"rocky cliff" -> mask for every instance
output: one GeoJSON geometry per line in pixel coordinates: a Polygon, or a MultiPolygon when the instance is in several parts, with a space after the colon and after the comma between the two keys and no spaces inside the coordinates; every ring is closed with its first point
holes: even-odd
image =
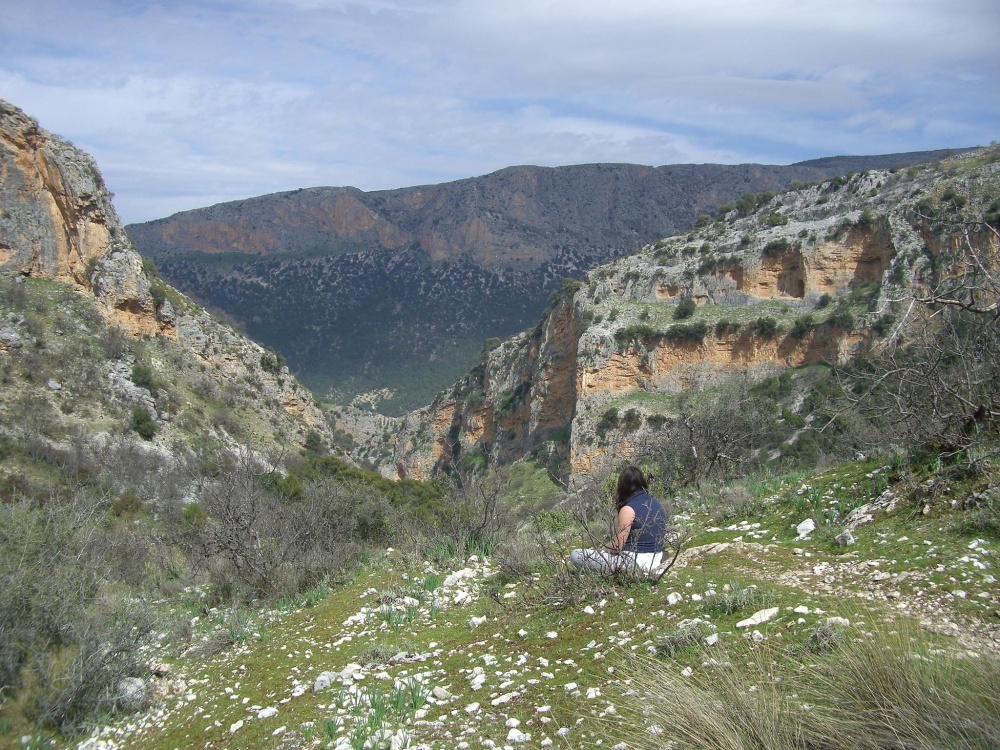
{"type": "Polygon", "coordinates": [[[448,183],[368,193],[352,188],[313,188],[226,203],[127,228],[143,255],[154,259],[165,278],[182,290],[243,322],[251,336],[281,351],[309,387],[343,404],[360,395],[387,414],[399,414],[426,402],[474,364],[484,338],[509,336],[535,322],[560,280],[621,256],[640,246],[694,224],[697,217],[747,193],[782,190],[794,181],[814,181],[862,169],[908,164],[941,156],[936,152],[843,158],[799,165],[675,165],[656,167],[622,164],[597,164],[552,168],[515,166],[485,176],[448,183]]]}
{"type": "Polygon", "coordinates": [[[105,317],[136,335],[174,334],[172,314],[169,308],[157,310],[140,258],[126,236],[96,164],[90,156],[39,127],[38,123],[10,104],[0,101],[0,220],[0,271],[7,275],[31,276],[65,282],[94,294],[105,317]]]}
{"type": "Polygon", "coordinates": [[[270,443],[278,432],[301,443],[310,428],[329,440],[329,429],[311,394],[295,381],[271,353],[217,321],[167,285],[145,264],[126,234],[93,158],[38,126],[37,122],[14,106],[0,100],[0,277],[17,282],[4,285],[10,296],[1,306],[0,351],[6,386],[0,412],[20,397],[31,398],[44,374],[53,376],[44,399],[60,401],[61,420],[87,430],[107,428],[135,405],[147,409],[164,444],[174,437],[194,438],[182,423],[251,442],[270,443]],[[204,410],[236,414],[245,401],[256,399],[262,416],[227,417],[209,425],[204,410]],[[129,379],[132,365],[148,365],[161,387],[138,387],[129,379]],[[110,352],[103,377],[89,380],[99,348],[110,352]],[[80,421],[77,413],[82,399],[92,406],[92,419],[80,421]],[[124,333],[133,343],[120,345],[103,327],[124,333]],[[101,326],[86,318],[92,308],[104,319],[101,326]],[[67,288],[78,294],[74,301],[64,295],[67,288]]]}
{"type": "MultiPolygon", "coordinates": [[[[729,206],[715,221],[642,247],[627,257],[589,272],[585,282],[565,283],[536,329],[512,338],[488,353],[474,370],[427,407],[394,424],[393,451],[381,451],[382,471],[400,476],[425,476],[474,455],[505,461],[530,455],[565,454],[567,474],[587,473],[625,454],[659,425],[676,417],[676,395],[708,389],[733,377],[749,375],[754,381],[808,364],[844,362],[892,331],[891,322],[905,314],[907,302],[945,275],[967,238],[957,221],[996,221],[1000,184],[999,149],[994,147],[933,166],[903,170],[872,170],[768,197],[753,207],[729,206]]],[[[974,222],[969,242],[996,245],[996,233],[974,222]]]]}

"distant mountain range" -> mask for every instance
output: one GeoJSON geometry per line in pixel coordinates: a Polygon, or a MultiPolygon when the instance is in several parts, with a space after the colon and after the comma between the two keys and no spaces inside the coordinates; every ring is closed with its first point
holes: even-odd
{"type": "Polygon", "coordinates": [[[656,167],[625,164],[598,164],[551,168],[518,165],[485,176],[436,185],[368,192],[348,187],[317,187],[225,203],[126,228],[142,255],[155,261],[162,276],[179,289],[240,322],[250,336],[282,353],[295,373],[315,391],[338,402],[367,401],[386,414],[398,414],[427,402],[476,362],[486,337],[506,337],[535,323],[560,280],[634,251],[643,245],[695,225],[699,214],[715,214],[720,206],[749,193],[784,190],[795,182],[808,183],[856,171],[897,168],[937,160],[958,152],[948,150],[872,156],[841,156],[784,166],[687,164],[656,167]]]}

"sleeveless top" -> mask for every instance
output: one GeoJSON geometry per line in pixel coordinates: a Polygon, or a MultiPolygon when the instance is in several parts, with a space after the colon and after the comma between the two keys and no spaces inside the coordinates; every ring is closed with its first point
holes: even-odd
{"type": "Polygon", "coordinates": [[[624,546],[624,550],[639,553],[653,553],[662,551],[668,522],[666,513],[661,504],[644,490],[641,490],[629,498],[625,505],[631,508],[636,515],[624,546]]]}

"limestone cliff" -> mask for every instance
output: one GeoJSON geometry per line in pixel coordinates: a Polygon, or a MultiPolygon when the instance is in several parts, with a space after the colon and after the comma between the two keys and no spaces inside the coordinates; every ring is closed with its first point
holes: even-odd
{"type": "Polygon", "coordinates": [[[134,335],[173,334],[174,323],[170,309],[156,310],[149,279],[143,271],[142,261],[126,235],[94,159],[67,142],[40,128],[37,122],[12,105],[0,100],[0,271],[6,275],[32,276],[68,283],[95,294],[99,307],[106,318],[134,335]]]}
{"type": "MultiPolygon", "coordinates": [[[[625,454],[656,425],[673,418],[673,396],[712,387],[736,375],[759,379],[814,362],[843,363],[886,334],[886,324],[913,296],[937,281],[965,238],[955,231],[956,205],[975,221],[994,212],[1000,195],[1000,148],[966,154],[941,166],[906,170],[874,170],[765,198],[752,212],[729,206],[716,221],[639,249],[630,256],[589,272],[586,282],[565,283],[538,327],[493,349],[471,373],[427,407],[396,424],[391,456],[386,455],[382,470],[398,476],[425,476],[474,455],[507,461],[533,454],[542,460],[563,453],[565,474],[588,472],[625,454]],[[936,222],[928,222],[928,206],[935,207],[936,222]]],[[[996,232],[975,231],[971,242],[996,244],[996,232]]]]}
{"type": "MultiPolygon", "coordinates": [[[[213,318],[192,301],[167,286],[141,258],[123,228],[96,164],[90,156],[49,132],[16,107],[0,100],[0,276],[18,279],[24,289],[47,280],[77,291],[86,306],[95,306],[106,324],[127,334],[134,344],[115,353],[98,393],[73,383],[74,370],[86,370],[95,356],[92,343],[77,345],[66,329],[56,330],[46,350],[59,362],[52,367],[62,395],[78,391],[94,401],[87,428],[104,427],[126,407],[141,406],[149,410],[164,444],[190,430],[174,427],[182,421],[228,439],[234,432],[253,443],[270,444],[276,435],[281,445],[291,441],[302,445],[312,429],[329,445],[332,435],[312,395],[294,379],[276,356],[213,318]],[[147,349],[151,367],[175,388],[172,393],[135,387],[129,380],[129,369],[136,359],[127,349],[147,349]],[[205,413],[210,408],[225,416],[210,425],[205,413]]],[[[19,348],[24,317],[14,304],[5,314],[13,322],[0,349],[4,356],[19,348]]],[[[7,396],[20,389],[27,393],[35,387],[31,378],[25,383],[7,386],[7,396]]],[[[38,291],[40,308],[53,301],[38,291]]]]}

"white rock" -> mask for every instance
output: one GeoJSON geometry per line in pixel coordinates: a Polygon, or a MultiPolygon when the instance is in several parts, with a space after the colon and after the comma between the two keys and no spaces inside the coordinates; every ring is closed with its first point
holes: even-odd
{"type": "Polygon", "coordinates": [[[717,644],[719,640],[719,635],[716,633],[714,633],[704,638],[704,641],[707,646],[713,646],[717,644]]]}
{"type": "Polygon", "coordinates": [[[485,616],[473,616],[469,621],[470,628],[474,629],[485,623],[487,619],[485,616]]]}
{"type": "Polygon", "coordinates": [[[515,728],[519,727],[521,723],[518,719],[512,717],[507,720],[505,724],[506,728],[515,728]]]}
{"type": "Polygon", "coordinates": [[[440,701],[445,701],[449,700],[452,696],[450,692],[443,687],[438,686],[432,689],[432,694],[434,698],[440,701]]]}
{"type": "Polygon", "coordinates": [[[526,742],[530,739],[530,734],[527,734],[516,728],[511,728],[507,736],[507,742],[518,744],[526,742]]]}
{"type": "Polygon", "coordinates": [[[572,692],[572,691],[577,689],[578,685],[574,682],[570,682],[565,684],[564,689],[568,692],[572,692]]]}
{"type": "Polygon", "coordinates": [[[681,675],[684,677],[689,677],[693,674],[693,670],[691,667],[687,667],[681,671],[681,675]]]}
{"type": "Polygon", "coordinates": [[[244,720],[239,720],[232,724],[229,729],[230,734],[234,734],[241,729],[244,725],[244,720]]]}
{"type": "Polygon", "coordinates": [[[763,641],[766,637],[758,630],[754,630],[751,635],[751,640],[758,643],[763,641]]]}
{"type": "Polygon", "coordinates": [[[453,599],[453,602],[457,605],[463,605],[469,603],[472,599],[472,598],[468,591],[462,590],[457,593],[453,599]]]}
{"type": "Polygon", "coordinates": [[[550,639],[554,639],[558,637],[558,633],[555,631],[550,631],[546,633],[546,637],[550,639]]]}
{"type": "Polygon", "coordinates": [[[683,596],[677,592],[672,592],[667,596],[667,601],[668,605],[674,605],[679,603],[683,600],[683,596]]]}
{"type": "Polygon", "coordinates": [[[466,714],[472,715],[478,713],[480,709],[480,703],[472,703],[467,705],[464,710],[466,714]]]}
{"type": "Polygon", "coordinates": [[[815,522],[812,518],[808,518],[796,526],[796,530],[800,539],[804,538],[813,532],[816,528],[815,522]]]}
{"type": "Polygon", "coordinates": [[[587,693],[586,697],[591,700],[595,699],[601,696],[601,692],[599,688],[591,687],[587,689],[587,693]]]}
{"type": "Polygon", "coordinates": [[[811,612],[808,606],[801,605],[794,608],[793,612],[797,614],[808,614],[811,612]]]}
{"type": "Polygon", "coordinates": [[[257,719],[266,719],[275,716],[278,712],[277,708],[273,707],[268,707],[260,710],[257,714],[257,719]]]}
{"type": "Polygon", "coordinates": [[[772,619],[779,613],[779,607],[772,607],[756,612],[751,617],[737,623],[736,627],[743,628],[759,625],[764,623],[772,619]]]}
{"type": "Polygon", "coordinates": [[[583,613],[586,614],[591,615],[595,614],[595,611],[592,606],[588,605],[583,609],[583,613]]]}
{"type": "Polygon", "coordinates": [[[322,690],[325,690],[333,684],[333,681],[341,676],[335,672],[322,672],[313,684],[313,692],[317,693],[322,690]]]}
{"type": "Polygon", "coordinates": [[[503,705],[509,702],[519,694],[515,692],[510,692],[499,696],[491,701],[491,705],[495,707],[501,705],[503,705]]]}

